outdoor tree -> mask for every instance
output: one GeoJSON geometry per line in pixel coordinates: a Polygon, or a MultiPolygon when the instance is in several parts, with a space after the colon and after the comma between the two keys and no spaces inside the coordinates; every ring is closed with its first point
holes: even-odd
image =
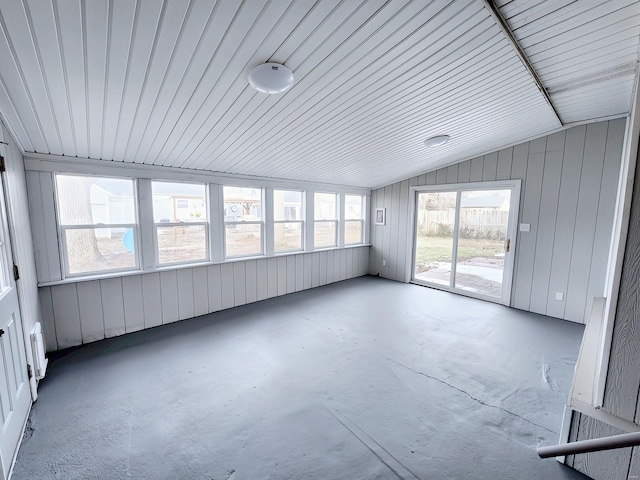
{"type": "MultiPolygon", "coordinates": [[[[57,179],[60,221],[62,225],[69,225],[90,224],[94,223],[92,214],[90,197],[92,181],[89,177],[59,175],[57,179]]],[[[68,256],[70,265],[93,265],[101,261],[102,257],[99,251],[95,234],[93,229],[66,229],[66,235],[68,256]]]]}

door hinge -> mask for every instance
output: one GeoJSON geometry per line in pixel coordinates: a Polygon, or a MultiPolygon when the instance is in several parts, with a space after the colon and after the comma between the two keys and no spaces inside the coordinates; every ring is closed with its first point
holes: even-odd
{"type": "Polygon", "coordinates": [[[18,266],[17,265],[13,265],[13,268],[14,280],[17,281],[20,279],[20,275],[18,266]]]}
{"type": "Polygon", "coordinates": [[[5,158],[4,156],[0,155],[0,173],[4,173],[6,171],[5,158]]]}

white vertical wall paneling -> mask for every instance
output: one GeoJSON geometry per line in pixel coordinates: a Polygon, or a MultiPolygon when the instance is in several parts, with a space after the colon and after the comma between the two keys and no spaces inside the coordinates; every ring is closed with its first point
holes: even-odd
{"type": "Polygon", "coordinates": [[[436,172],[430,172],[426,174],[425,181],[425,185],[435,185],[436,183],[436,172]]]}
{"type": "MultiPolygon", "coordinates": [[[[36,237],[36,231],[32,232],[34,237],[34,243],[39,243],[42,245],[41,250],[47,257],[40,263],[48,263],[49,278],[52,280],[60,280],[62,277],[60,265],[60,256],[58,248],[58,244],[55,207],[54,200],[53,174],[48,172],[39,172],[40,198],[42,209],[44,233],[43,237],[36,237]]],[[[40,212],[30,212],[30,217],[36,219],[35,215],[40,212]]],[[[33,186],[38,186],[35,181],[33,186]]],[[[39,279],[43,276],[39,274],[39,279]]],[[[31,195],[31,190],[28,194],[31,195]]]]}
{"type": "Polygon", "coordinates": [[[56,326],[57,343],[59,350],[70,347],[82,344],[82,333],[78,305],[76,284],[59,285],[52,289],[52,300],[53,310],[56,326]]]}
{"type": "Polygon", "coordinates": [[[565,138],[565,132],[561,131],[548,137],[546,148],[538,220],[536,232],[536,258],[533,267],[533,272],[531,290],[530,310],[536,313],[545,314],[548,302],[550,274],[551,270],[554,240],[556,229],[556,223],[565,138]]]}
{"type": "Polygon", "coordinates": [[[194,297],[193,278],[192,269],[182,269],[176,270],[177,280],[178,306],[178,316],[179,320],[195,317],[194,297]]]}
{"type": "Polygon", "coordinates": [[[319,253],[319,286],[327,285],[327,253],[328,252],[324,251],[319,253]]]}
{"type": "MultiPolygon", "coordinates": [[[[31,220],[32,237],[45,239],[44,216],[42,202],[42,191],[40,187],[40,172],[28,171],[26,174],[27,187],[29,192],[29,209],[31,220]]],[[[46,248],[46,242],[39,241],[33,243],[35,259],[37,267],[38,281],[43,282],[50,278],[49,267],[49,259],[46,248]]]]}
{"type": "Polygon", "coordinates": [[[591,263],[584,260],[592,258],[593,247],[604,160],[608,122],[587,125],[583,165],[580,182],[580,187],[571,261],[568,290],[566,298],[565,317],[573,321],[583,323],[587,300],[584,294],[588,287],[591,263]]]}
{"type": "MultiPolygon", "coordinates": [[[[400,183],[400,192],[398,233],[397,258],[397,264],[396,279],[399,281],[405,281],[406,277],[406,268],[407,264],[406,260],[407,256],[407,248],[406,239],[410,230],[409,225],[409,200],[410,192],[408,179],[400,183]]],[[[457,165],[456,167],[456,177],[457,175],[457,165]]],[[[449,167],[446,171],[449,172],[449,167]]]]}
{"type": "Polygon", "coordinates": [[[346,257],[346,263],[345,278],[348,278],[351,274],[353,270],[353,251],[350,249],[345,251],[346,257]]]}
{"type": "Polygon", "coordinates": [[[509,147],[511,148],[504,149],[498,152],[498,160],[497,165],[496,180],[506,180],[511,179],[511,173],[513,154],[513,147],[509,147]]]}
{"type": "Polygon", "coordinates": [[[257,300],[259,301],[268,298],[268,266],[267,259],[257,259],[257,300]]]}
{"type": "Polygon", "coordinates": [[[518,273],[516,289],[512,304],[517,309],[529,310],[530,306],[531,289],[535,257],[535,247],[538,224],[538,220],[546,144],[546,136],[529,142],[529,155],[527,165],[527,178],[523,201],[522,215],[519,222],[530,224],[530,232],[524,232],[520,237],[518,263],[518,273]]]}
{"type": "Polygon", "coordinates": [[[245,262],[245,272],[246,284],[245,293],[246,303],[251,303],[257,301],[257,260],[249,260],[245,262]]]}
{"type": "Polygon", "coordinates": [[[482,181],[483,175],[483,157],[479,157],[471,159],[470,170],[470,182],[478,182],[482,181]]]}
{"type": "Polygon", "coordinates": [[[304,273],[304,269],[305,259],[306,255],[295,255],[295,267],[296,271],[295,276],[295,290],[300,291],[304,289],[304,284],[305,280],[304,273]]]}
{"type": "Polygon", "coordinates": [[[341,252],[339,251],[334,251],[334,257],[333,270],[334,282],[340,281],[341,280],[340,276],[341,260],[342,262],[341,252]]]}
{"type": "Polygon", "coordinates": [[[549,291],[546,310],[550,316],[563,318],[564,314],[566,299],[560,301],[555,299],[556,292],[567,293],[575,222],[576,218],[579,186],[584,152],[584,146],[586,130],[586,126],[580,126],[567,131],[565,141],[564,159],[562,169],[555,230],[556,230],[554,241],[549,284],[549,291]]]}
{"type": "Polygon", "coordinates": [[[284,295],[287,293],[287,261],[286,257],[277,257],[277,296],[284,295]]]}
{"type": "Polygon", "coordinates": [[[389,247],[390,246],[388,263],[389,267],[389,276],[394,280],[398,278],[397,274],[398,268],[398,235],[400,208],[400,193],[401,187],[400,183],[392,184],[391,193],[391,208],[387,213],[390,217],[389,222],[390,232],[391,234],[389,247]]]}
{"type": "Polygon", "coordinates": [[[277,258],[268,258],[267,261],[267,294],[268,298],[272,298],[278,295],[278,265],[277,258]]]}
{"type": "Polygon", "coordinates": [[[129,333],[141,330],[145,328],[144,319],[144,308],[142,284],[142,275],[122,277],[122,286],[125,324],[125,332],[129,333]]]}
{"type": "Polygon", "coordinates": [[[221,280],[220,265],[211,265],[207,267],[207,279],[209,300],[209,312],[214,312],[222,309],[221,280]]]}
{"type": "Polygon", "coordinates": [[[141,276],[144,317],[144,329],[162,325],[162,309],[161,296],[160,277],[159,273],[149,273],[141,276]]]}
{"type": "Polygon", "coordinates": [[[497,171],[496,173],[497,168],[498,156],[497,152],[495,152],[484,156],[483,163],[483,181],[495,181],[496,179],[497,171]]]}
{"type": "Polygon", "coordinates": [[[122,283],[121,278],[100,279],[100,286],[102,302],[102,310],[104,321],[104,327],[105,337],[111,337],[124,334],[126,330],[124,311],[124,303],[122,283]]]}
{"type": "Polygon", "coordinates": [[[220,264],[221,299],[221,308],[224,309],[232,308],[235,304],[234,293],[234,280],[233,263],[220,264]]]}
{"type": "Polygon", "coordinates": [[[328,251],[327,254],[325,267],[326,269],[326,283],[329,284],[334,282],[334,271],[333,267],[334,263],[334,257],[335,251],[328,251]]]}
{"type": "Polygon", "coordinates": [[[290,255],[286,257],[286,294],[293,293],[296,291],[296,258],[300,255],[290,255]]]}
{"type": "Polygon", "coordinates": [[[234,306],[238,306],[246,304],[246,277],[245,262],[233,262],[233,290],[234,306]]]}
{"type": "MultiPolygon", "coordinates": [[[[607,193],[617,189],[622,153],[622,147],[626,123],[624,118],[609,122],[600,192],[593,251],[600,252],[608,248],[611,240],[610,232],[613,228],[613,212],[615,208],[615,198],[607,193]]],[[[599,297],[604,296],[605,282],[608,258],[603,255],[593,255],[588,288],[590,297],[599,297]]],[[[586,311],[590,311],[590,306],[588,302],[586,311]]]]}
{"type": "Polygon", "coordinates": [[[458,168],[459,170],[458,164],[450,165],[447,169],[447,183],[454,184],[452,183],[457,183],[458,173],[458,168]]]}
{"type": "Polygon", "coordinates": [[[305,258],[309,273],[310,286],[316,278],[318,285],[330,283],[367,274],[369,265],[369,247],[351,247],[347,248],[264,259],[254,259],[229,263],[66,284],[39,288],[43,320],[53,327],[48,333],[48,350],[63,348],[156,326],[268,298],[270,290],[274,297],[284,295],[304,288],[305,258]]]}
{"type": "Polygon", "coordinates": [[[199,316],[204,315],[210,312],[209,307],[208,273],[206,265],[199,267],[193,268],[193,288],[194,310],[194,315],[199,316]]]}
{"type": "MultiPolygon", "coordinates": [[[[511,169],[511,179],[521,179],[520,199],[518,216],[519,222],[523,222],[524,195],[526,184],[527,161],[528,159],[529,143],[524,143],[514,147],[514,152],[511,169]]],[[[511,303],[514,305],[515,292],[518,287],[518,274],[520,253],[522,250],[520,243],[523,233],[520,232],[518,227],[514,269],[512,287],[512,298],[511,303]]],[[[523,234],[526,235],[530,234],[530,231],[523,234]]]]}
{"type": "Polygon", "coordinates": [[[38,289],[40,303],[43,332],[47,351],[54,351],[58,349],[58,346],[55,327],[55,317],[53,309],[53,305],[51,289],[50,287],[42,287],[38,289]]]}
{"type": "Polygon", "coordinates": [[[311,254],[312,263],[311,270],[311,275],[312,279],[311,284],[313,288],[320,286],[320,270],[319,266],[320,262],[319,256],[319,252],[315,252],[311,254]]]}
{"type": "Polygon", "coordinates": [[[391,247],[390,243],[391,241],[391,228],[390,219],[394,214],[391,201],[392,195],[392,185],[384,186],[383,199],[383,204],[385,208],[385,225],[382,227],[383,233],[382,245],[384,246],[384,250],[382,254],[382,258],[379,266],[381,275],[387,278],[392,278],[390,265],[391,261],[390,255],[391,247]],[[386,265],[382,266],[384,262],[386,265]]]}
{"type": "Polygon", "coordinates": [[[179,320],[178,286],[177,275],[177,271],[173,270],[169,271],[164,271],[160,272],[161,303],[162,307],[162,323],[165,324],[171,323],[179,320]]]}
{"type": "Polygon", "coordinates": [[[448,169],[446,168],[441,168],[436,171],[436,184],[441,185],[446,184],[447,182],[447,173],[448,169]]]}

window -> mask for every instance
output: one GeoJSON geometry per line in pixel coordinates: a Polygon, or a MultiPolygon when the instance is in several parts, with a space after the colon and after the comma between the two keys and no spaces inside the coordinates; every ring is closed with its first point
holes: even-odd
{"type": "Polygon", "coordinates": [[[304,246],[303,235],[304,230],[303,211],[303,191],[278,190],[274,190],[273,195],[274,217],[274,252],[278,253],[296,251],[302,250],[304,246]]]}
{"type": "Polygon", "coordinates": [[[262,210],[263,193],[261,188],[233,187],[223,186],[224,208],[225,238],[225,258],[263,255],[263,232],[264,228],[262,210]]]}
{"type": "Polygon", "coordinates": [[[199,262],[208,260],[208,223],[206,189],[205,184],[197,184],[157,181],[151,181],[152,188],[154,231],[158,265],[178,264],[199,262]]]}
{"type": "Polygon", "coordinates": [[[314,200],[314,244],[315,248],[333,247],[337,246],[337,194],[333,193],[315,193],[314,200]]]}
{"type": "Polygon", "coordinates": [[[344,241],[345,245],[359,244],[363,243],[364,221],[364,217],[363,213],[364,209],[364,196],[360,195],[345,195],[345,204],[344,241]]]}
{"type": "Polygon", "coordinates": [[[71,276],[101,272],[133,270],[138,269],[138,229],[136,216],[135,183],[134,179],[58,174],[55,176],[57,216],[59,225],[65,276],[71,276]]]}

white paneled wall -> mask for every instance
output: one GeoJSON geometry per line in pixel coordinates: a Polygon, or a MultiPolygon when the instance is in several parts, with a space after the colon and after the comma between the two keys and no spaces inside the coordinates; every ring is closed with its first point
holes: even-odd
{"type": "Polygon", "coordinates": [[[371,223],[370,274],[405,282],[410,277],[409,260],[412,256],[411,224],[409,220],[410,186],[461,183],[513,179],[522,179],[519,222],[531,225],[530,232],[518,232],[511,307],[583,323],[585,311],[589,311],[591,298],[604,295],[604,287],[626,119],[618,119],[576,127],[402,181],[373,191],[371,197],[372,219],[376,208],[386,208],[387,220],[385,227],[371,223]],[[555,300],[555,292],[564,292],[564,301],[555,300]]]}
{"type": "Polygon", "coordinates": [[[50,326],[46,331],[47,350],[52,351],[157,326],[270,298],[368,274],[369,246],[358,246],[339,249],[186,268],[51,286],[39,288],[44,324],[50,326]]]}

